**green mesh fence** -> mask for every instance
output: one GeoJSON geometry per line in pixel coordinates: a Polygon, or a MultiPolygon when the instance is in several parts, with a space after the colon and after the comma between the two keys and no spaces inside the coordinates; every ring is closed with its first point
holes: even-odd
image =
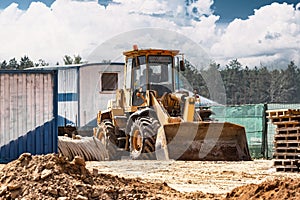
{"type": "Polygon", "coordinates": [[[212,111],[216,114],[212,116],[212,117],[220,121],[225,121],[241,125],[245,127],[248,144],[249,148],[252,158],[259,158],[263,157],[268,158],[272,158],[274,151],[274,136],[276,127],[267,120],[266,115],[266,110],[291,109],[300,109],[300,104],[266,104],[268,105],[260,104],[255,105],[228,106],[217,106],[211,107],[212,111]]]}
{"type": "Polygon", "coordinates": [[[263,134],[265,129],[265,108],[264,104],[258,104],[254,105],[230,106],[224,107],[226,106],[216,106],[210,107],[215,114],[211,117],[217,120],[223,122],[225,121],[241,125],[245,127],[249,150],[252,158],[261,158],[265,156],[265,152],[267,148],[263,145],[266,139],[264,139],[265,134],[263,134]]]}

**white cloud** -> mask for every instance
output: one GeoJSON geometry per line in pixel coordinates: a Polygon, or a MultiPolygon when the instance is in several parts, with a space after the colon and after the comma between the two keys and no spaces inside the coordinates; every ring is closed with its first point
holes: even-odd
{"type": "Polygon", "coordinates": [[[273,4],[265,6],[255,11],[254,15],[245,20],[237,19],[230,23],[226,29],[224,34],[221,36],[220,41],[214,44],[211,49],[211,53],[223,60],[225,63],[229,59],[237,58],[246,64],[251,66],[266,62],[272,62],[289,61],[294,60],[298,65],[300,62],[299,52],[300,48],[300,12],[291,5],[284,3],[283,4],[273,3],[273,4]]]}
{"type": "Polygon", "coordinates": [[[8,7],[0,12],[0,24],[1,28],[0,37],[0,60],[15,58],[27,55],[34,60],[42,58],[49,62],[55,63],[59,60],[60,61],[65,54],[71,55],[75,54],[86,55],[90,52],[99,44],[114,36],[124,32],[140,28],[153,27],[157,27],[179,31],[183,28],[178,24],[189,24],[190,20],[185,18],[185,14],[183,1],[179,0],[170,2],[165,0],[147,0],[143,1],[127,0],[119,0],[114,4],[109,5],[106,9],[95,1],[86,1],[56,0],[50,8],[42,3],[33,2],[26,11],[19,10],[16,4],[12,4],[8,7]]]}
{"type": "Polygon", "coordinates": [[[200,1],[196,1],[190,4],[187,9],[189,13],[193,14],[196,17],[201,17],[203,15],[209,15],[213,14],[213,10],[212,12],[211,7],[213,5],[213,1],[209,0],[202,0],[200,1]],[[194,9],[196,12],[195,14],[193,11],[194,9]]]}
{"type": "MultiPolygon", "coordinates": [[[[79,54],[85,58],[100,44],[118,35],[129,31],[151,27],[164,29],[183,34],[199,44],[214,57],[216,61],[225,64],[230,60],[236,58],[241,59],[244,64],[258,65],[262,61],[295,60],[299,65],[299,49],[300,43],[299,36],[300,32],[299,28],[300,18],[299,9],[295,9],[291,5],[274,3],[256,10],[254,15],[245,20],[234,20],[221,32],[216,24],[220,16],[214,15],[211,6],[214,0],[203,0],[184,6],[184,0],[146,0],[142,1],[130,0],[117,0],[105,8],[97,3],[99,1],[85,0],[57,0],[49,7],[39,2],[33,2],[25,12],[17,8],[18,5],[14,3],[5,9],[0,11],[0,61],[10,59],[15,56],[18,60],[21,56],[27,55],[32,59],[36,61],[41,58],[51,63],[61,62],[64,55],[70,55],[79,54]]],[[[164,44],[162,39],[159,44],[152,42],[158,46],[168,48],[168,44],[164,44]]],[[[133,45],[126,41],[120,41],[127,45],[133,45]]],[[[149,43],[151,46],[151,42],[148,37],[149,43]]]]}

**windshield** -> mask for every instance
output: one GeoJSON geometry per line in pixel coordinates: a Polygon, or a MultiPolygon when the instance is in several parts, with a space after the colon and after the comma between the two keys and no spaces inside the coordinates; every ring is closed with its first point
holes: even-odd
{"type": "Polygon", "coordinates": [[[133,60],[133,86],[134,90],[140,89],[141,87],[143,91],[147,90],[157,90],[160,96],[165,92],[169,92],[174,91],[173,87],[173,72],[172,74],[173,66],[172,68],[173,63],[172,56],[155,55],[151,55],[146,58],[146,56],[140,56],[133,60]]]}
{"type": "Polygon", "coordinates": [[[148,74],[149,79],[149,83],[157,83],[172,84],[172,57],[170,56],[150,56],[148,57],[149,69],[149,76],[148,74]]]}
{"type": "Polygon", "coordinates": [[[134,68],[134,87],[135,89],[139,87],[148,83],[150,84],[153,83],[157,83],[172,84],[172,57],[170,56],[149,56],[148,59],[148,68],[147,68],[145,56],[139,56],[137,59],[137,63],[134,58],[134,62],[133,64],[134,68]]]}

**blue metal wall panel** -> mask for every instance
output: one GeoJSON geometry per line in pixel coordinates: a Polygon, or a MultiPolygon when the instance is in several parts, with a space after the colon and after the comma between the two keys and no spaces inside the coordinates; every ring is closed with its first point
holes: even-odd
{"type": "Polygon", "coordinates": [[[59,93],[58,96],[58,100],[59,102],[72,101],[78,101],[78,94],[76,93],[59,93]]]}
{"type": "Polygon", "coordinates": [[[0,70],[0,163],[6,163],[18,158],[23,152],[28,152],[34,155],[53,153],[57,153],[58,144],[57,129],[57,120],[58,116],[57,111],[58,107],[57,102],[57,71],[20,71],[16,70],[10,71],[6,71],[0,70]]]}

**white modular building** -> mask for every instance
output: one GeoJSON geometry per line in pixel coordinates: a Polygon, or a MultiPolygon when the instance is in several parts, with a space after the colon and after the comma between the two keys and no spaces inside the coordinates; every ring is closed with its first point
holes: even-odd
{"type": "Polygon", "coordinates": [[[81,135],[92,135],[93,128],[96,127],[96,119],[98,111],[106,109],[108,101],[115,98],[116,90],[122,88],[124,69],[124,63],[93,63],[89,64],[70,65],[60,66],[51,66],[37,67],[33,68],[42,70],[49,69],[58,71],[58,128],[67,127],[76,127],[81,135]]]}

